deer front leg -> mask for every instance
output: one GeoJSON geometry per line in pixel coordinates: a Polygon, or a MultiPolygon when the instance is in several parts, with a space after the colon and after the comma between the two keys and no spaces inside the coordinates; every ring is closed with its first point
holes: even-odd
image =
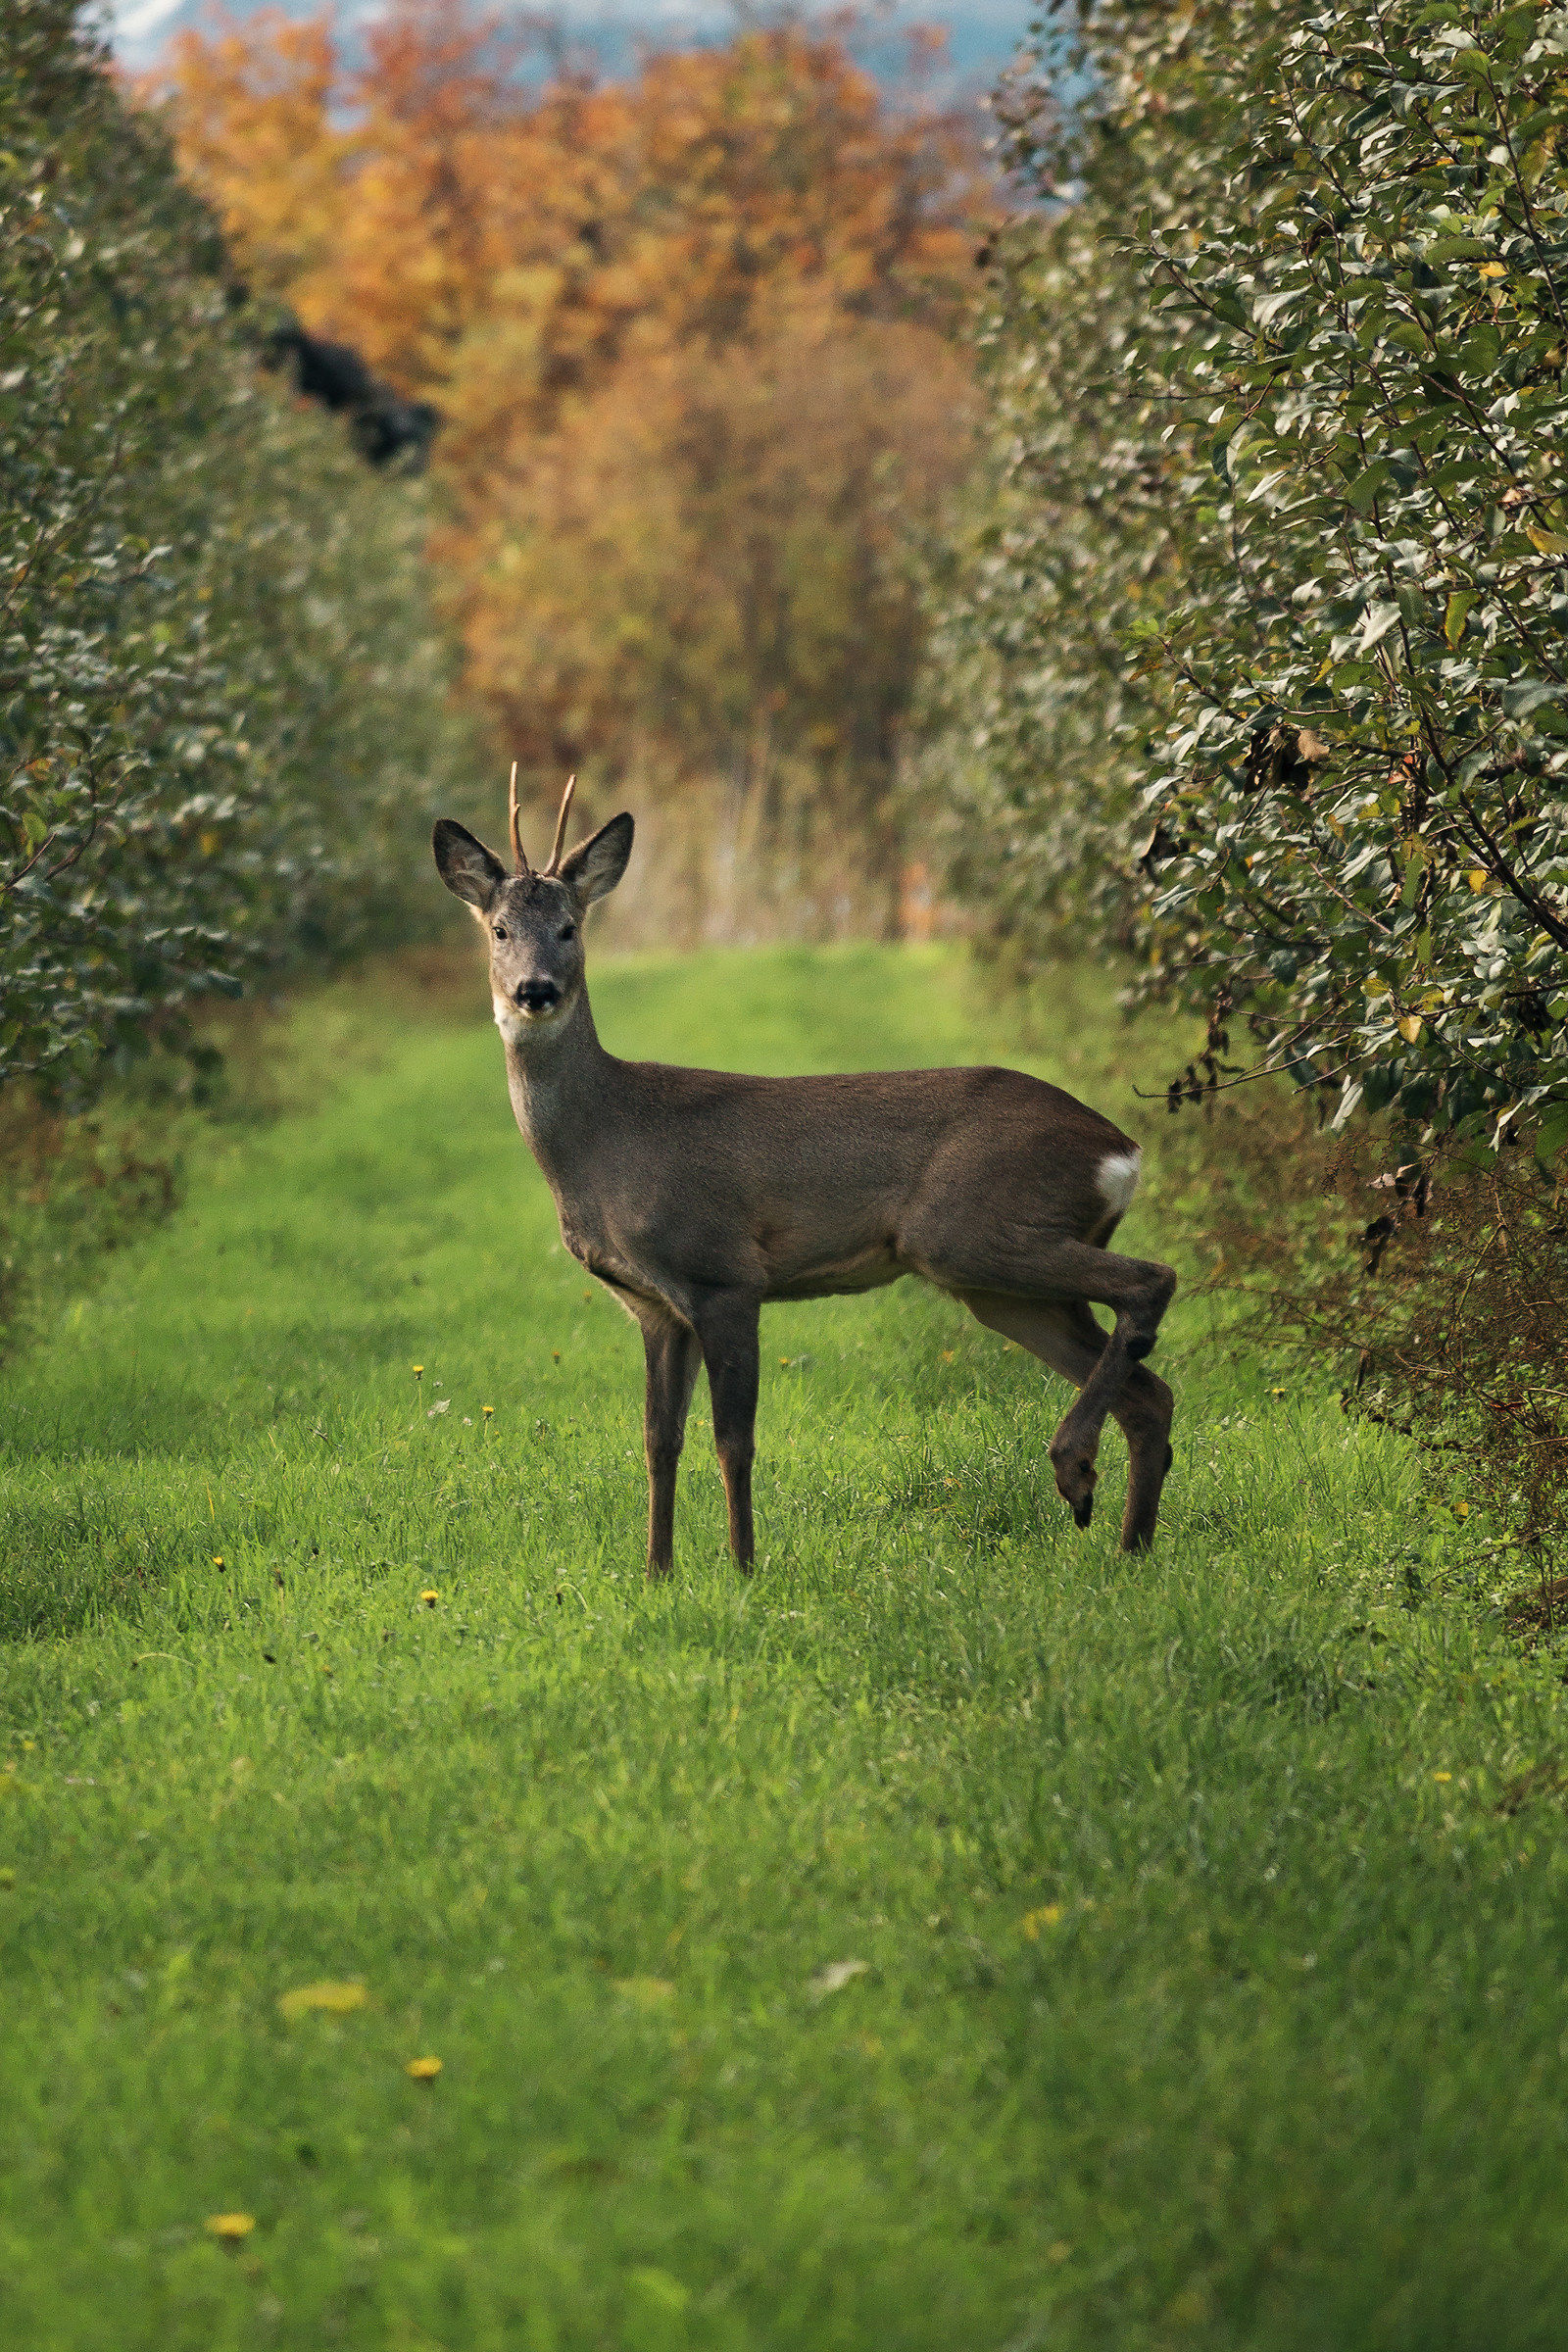
{"type": "Polygon", "coordinates": [[[650,1313],[642,1322],[646,1357],[645,1443],[649,1484],[648,1576],[652,1579],[668,1575],[673,1565],[673,1535],[676,1483],[690,1398],[701,1357],[696,1332],[670,1317],[650,1313]]]}
{"type": "Polygon", "coordinates": [[[752,1468],[755,1451],[755,1425],[760,1380],[760,1307],[755,1298],[726,1295],[711,1299],[698,1314],[697,1324],[711,1398],[715,1445],[725,1488],[730,1547],[739,1569],[750,1574],[755,1555],[752,1498],[752,1468]]]}

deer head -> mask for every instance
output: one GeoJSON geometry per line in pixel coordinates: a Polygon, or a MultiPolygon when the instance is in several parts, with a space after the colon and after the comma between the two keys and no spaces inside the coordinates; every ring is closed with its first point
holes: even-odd
{"type": "Polygon", "coordinates": [[[561,853],[576,779],[569,779],[563,799],[550,859],[541,870],[532,869],[521,847],[514,762],[510,787],[509,825],[516,872],[510,878],[500,860],[474,836],[454,820],[440,819],[433,829],[434,861],[446,886],[469,906],[487,939],[495,1018],[509,1044],[521,1047],[530,1037],[560,1028],[581,995],[584,969],[581,924],[589,906],[616,886],[628,862],[634,835],[633,816],[622,811],[563,858],[561,853]]]}

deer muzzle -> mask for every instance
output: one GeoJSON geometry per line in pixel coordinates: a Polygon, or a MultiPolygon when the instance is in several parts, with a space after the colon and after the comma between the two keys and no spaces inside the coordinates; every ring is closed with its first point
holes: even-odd
{"type": "Polygon", "coordinates": [[[544,977],[529,977],[519,982],[514,991],[515,1004],[527,1016],[537,1018],[554,1011],[563,1001],[563,991],[554,980],[544,977]]]}

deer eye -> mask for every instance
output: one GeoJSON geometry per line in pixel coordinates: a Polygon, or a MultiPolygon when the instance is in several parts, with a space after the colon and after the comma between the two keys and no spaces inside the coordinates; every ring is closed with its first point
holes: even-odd
{"type": "Polygon", "coordinates": [[[558,934],[559,939],[564,942],[572,939],[575,935],[576,926],[572,923],[568,922],[558,934]]]}
{"type": "Polygon", "coordinates": [[[494,926],[494,937],[498,940],[504,940],[509,936],[504,925],[498,924],[494,926]]]}

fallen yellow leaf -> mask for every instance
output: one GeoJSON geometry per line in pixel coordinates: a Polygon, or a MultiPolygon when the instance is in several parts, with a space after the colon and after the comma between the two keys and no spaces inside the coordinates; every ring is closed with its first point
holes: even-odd
{"type": "Polygon", "coordinates": [[[281,1996],[278,2005],[284,2017],[291,2020],[313,2012],[334,2015],[350,2014],[368,2005],[368,1994],[364,1983],[356,1981],[322,1981],[295,1988],[281,1996]]]}

